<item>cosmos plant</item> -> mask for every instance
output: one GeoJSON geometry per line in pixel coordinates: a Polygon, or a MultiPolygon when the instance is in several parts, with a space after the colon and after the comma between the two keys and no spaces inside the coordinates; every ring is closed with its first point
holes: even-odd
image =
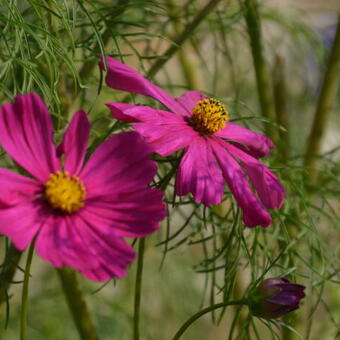
{"type": "Polygon", "coordinates": [[[335,16],[329,27],[332,37],[321,39],[292,10],[285,16],[285,4],[276,11],[274,2],[253,0],[84,1],[2,1],[0,5],[0,89],[0,245],[3,258],[0,264],[0,339],[29,340],[76,338],[78,333],[81,340],[202,339],[316,339],[337,337],[336,313],[340,267],[338,252],[339,147],[325,140],[327,122],[337,108],[340,60],[340,24],[335,28],[335,16]],[[261,20],[266,20],[266,31],[261,28],[261,20]]]}

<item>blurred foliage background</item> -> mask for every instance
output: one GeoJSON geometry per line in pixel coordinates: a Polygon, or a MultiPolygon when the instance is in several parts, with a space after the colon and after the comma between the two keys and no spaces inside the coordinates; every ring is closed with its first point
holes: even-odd
{"type": "MultiPolygon", "coordinates": [[[[240,212],[227,190],[225,202],[218,206],[204,208],[187,197],[173,201],[173,181],[166,193],[170,214],[158,232],[147,240],[144,269],[141,314],[141,340],[169,340],[186,319],[203,307],[223,300],[241,298],[251,282],[260,277],[285,276],[307,287],[307,296],[300,310],[279,321],[271,322],[252,318],[246,308],[229,308],[206,316],[194,324],[184,335],[183,339],[311,339],[340,339],[340,251],[339,247],[340,211],[340,139],[339,62],[326,80],[333,83],[333,90],[327,90],[324,80],[327,73],[340,10],[340,2],[336,0],[318,1],[260,0],[254,17],[247,6],[254,0],[166,0],[152,1],[116,0],[112,1],[68,0],[0,0],[0,102],[11,101],[16,93],[39,92],[48,104],[53,117],[57,141],[70,117],[79,108],[86,109],[92,122],[91,149],[110,134],[130,127],[123,123],[114,122],[104,104],[108,101],[127,101],[151,105],[158,105],[143,97],[128,95],[106,88],[98,67],[98,55],[103,54],[114,56],[140,71],[176,97],[188,89],[199,90],[224,102],[230,111],[231,120],[272,137],[277,145],[271,157],[265,161],[282,180],[287,190],[287,198],[282,210],[272,213],[274,220],[268,229],[245,229],[240,219],[240,212]],[[319,107],[325,86],[327,93],[333,91],[326,106],[319,107]],[[322,129],[313,134],[313,124],[322,129]]],[[[55,269],[34,256],[29,295],[29,339],[78,339],[55,269]]],[[[88,304],[93,316],[100,339],[132,339],[135,268],[133,263],[126,278],[109,282],[103,286],[78,276],[88,304]]],[[[24,259],[23,254],[7,295],[0,296],[0,340],[18,339],[24,259]]],[[[2,237],[0,243],[3,268],[11,257],[9,241],[2,237]]],[[[17,169],[3,152],[0,161],[2,167],[17,169]]],[[[159,179],[166,175],[170,165],[160,162],[159,179]]],[[[7,287],[8,281],[2,272],[2,285],[7,287]]]]}

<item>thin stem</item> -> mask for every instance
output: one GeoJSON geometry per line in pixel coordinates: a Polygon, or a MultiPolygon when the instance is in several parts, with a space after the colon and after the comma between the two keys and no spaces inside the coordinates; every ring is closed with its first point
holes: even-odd
{"type": "MultiPolygon", "coordinates": [[[[112,10],[112,11],[107,19],[107,26],[105,30],[101,36],[103,47],[107,45],[110,40],[112,36],[112,31],[113,29],[112,24],[116,18],[122,15],[128,7],[129,0],[118,0],[116,6],[112,10]]],[[[91,75],[94,68],[97,67],[98,61],[97,59],[90,59],[83,64],[79,72],[80,79],[84,79],[89,77],[91,75]]],[[[93,49],[95,54],[100,54],[101,52],[99,40],[93,49]]]]}
{"type": "MultiPolygon", "coordinates": [[[[191,89],[197,88],[197,83],[198,83],[194,66],[188,55],[187,51],[183,48],[179,49],[178,54],[178,59],[188,88],[191,89]]],[[[175,4],[173,0],[166,0],[167,5],[169,13],[169,16],[172,20],[173,27],[176,35],[178,36],[181,31],[181,26],[182,26],[178,17],[178,13],[183,11],[184,8],[191,2],[190,0],[182,7],[181,7],[180,11],[176,11],[175,4]]]]}
{"type": "MultiPolygon", "coordinates": [[[[134,308],[133,332],[133,340],[139,340],[140,336],[139,332],[140,316],[141,297],[142,287],[142,280],[144,259],[145,245],[145,238],[141,238],[139,241],[138,250],[137,269],[135,285],[134,308]]],[[[161,189],[161,190],[165,191],[172,177],[172,174],[176,172],[179,162],[180,157],[178,160],[176,160],[168,174],[158,183],[157,188],[161,189]]]]}
{"type": "Polygon", "coordinates": [[[210,306],[202,310],[195,314],[186,321],[181,327],[178,331],[173,338],[173,340],[178,340],[189,327],[198,319],[202,316],[208,313],[217,309],[233,305],[247,305],[247,301],[244,299],[245,300],[241,300],[226,302],[221,303],[210,306]]]}
{"type": "Polygon", "coordinates": [[[290,145],[289,138],[289,117],[287,109],[287,96],[285,76],[285,60],[282,56],[277,54],[276,57],[273,73],[273,85],[274,93],[275,109],[276,113],[277,123],[286,129],[286,131],[279,129],[279,143],[280,157],[282,162],[285,163],[289,156],[290,145]]]}
{"type": "Polygon", "coordinates": [[[136,275],[135,288],[134,311],[133,337],[134,340],[139,340],[139,335],[140,313],[141,297],[142,285],[143,263],[144,262],[145,240],[145,238],[141,238],[139,241],[138,252],[137,271],[136,275]]]}
{"type": "MultiPolygon", "coordinates": [[[[307,144],[304,163],[305,167],[315,168],[317,157],[320,153],[321,147],[327,124],[333,104],[336,98],[337,89],[340,73],[340,16],[339,16],[337,29],[329,59],[323,82],[318,100],[311,132],[307,144]]],[[[316,172],[311,172],[309,177],[313,180],[316,180],[316,172]]]]}
{"type": "Polygon", "coordinates": [[[158,59],[152,66],[147,74],[147,77],[152,78],[164,65],[180,48],[183,43],[191,36],[193,32],[197,27],[215,8],[221,0],[210,0],[207,4],[196,16],[191,23],[188,24],[182,32],[178,35],[176,39],[174,39],[174,44],[169,47],[164,54],[164,58],[158,59]]]}
{"type": "Polygon", "coordinates": [[[72,269],[65,267],[57,270],[61,281],[65,296],[80,337],[83,340],[97,340],[99,339],[84,298],[77,279],[76,274],[72,269]]]}
{"type": "Polygon", "coordinates": [[[6,257],[4,263],[3,263],[1,272],[0,277],[0,307],[6,299],[7,295],[7,292],[12,281],[22,254],[19,250],[17,250],[13,244],[11,244],[8,249],[6,253],[6,257]]]}
{"type": "MultiPolygon", "coordinates": [[[[134,308],[133,333],[133,340],[139,340],[140,336],[139,332],[140,316],[141,297],[142,287],[142,280],[144,259],[145,245],[145,238],[142,238],[139,240],[138,251],[137,269],[135,285],[134,308]]],[[[177,170],[180,158],[177,159],[168,174],[158,183],[157,187],[165,192],[166,189],[171,180],[172,176],[177,170]]]]}
{"type": "MultiPolygon", "coordinates": [[[[266,118],[276,122],[275,109],[269,72],[263,53],[260,18],[257,7],[258,7],[256,0],[244,0],[244,14],[246,21],[251,48],[256,77],[257,86],[262,115],[266,118]]],[[[276,135],[276,131],[272,124],[266,124],[265,127],[266,134],[275,141],[277,140],[276,135]]]]}
{"type": "MultiPolygon", "coordinates": [[[[234,298],[239,299],[241,298],[244,290],[243,288],[244,288],[242,283],[245,281],[243,275],[244,272],[242,271],[238,268],[236,268],[235,273],[235,281],[234,290],[233,292],[234,298]]],[[[247,319],[246,315],[242,311],[241,307],[238,307],[236,324],[235,325],[237,330],[242,330],[242,329],[246,323],[247,319]]]]}
{"type": "Polygon", "coordinates": [[[23,287],[22,292],[21,313],[20,318],[20,340],[26,340],[27,338],[27,326],[28,304],[28,290],[29,286],[30,270],[33,256],[34,248],[34,240],[30,245],[29,249],[26,262],[25,270],[23,287]]]}

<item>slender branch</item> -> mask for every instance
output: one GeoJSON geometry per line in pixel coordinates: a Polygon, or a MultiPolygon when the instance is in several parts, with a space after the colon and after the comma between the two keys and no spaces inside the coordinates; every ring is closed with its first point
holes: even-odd
{"type": "Polygon", "coordinates": [[[65,267],[57,270],[61,281],[65,296],[80,337],[83,340],[98,340],[99,338],[96,331],[81,290],[77,279],[76,274],[72,269],[65,267]]]}
{"type": "Polygon", "coordinates": [[[135,340],[139,340],[139,335],[140,313],[141,298],[142,284],[143,264],[144,260],[145,240],[145,238],[141,238],[139,241],[138,254],[137,271],[136,275],[135,288],[134,311],[134,315],[133,334],[134,334],[133,339],[135,340]]]}
{"type": "Polygon", "coordinates": [[[233,305],[247,305],[247,301],[245,300],[238,300],[236,301],[224,302],[210,306],[200,311],[189,318],[181,327],[177,332],[173,338],[173,340],[177,340],[181,337],[188,327],[198,319],[204,315],[217,309],[233,305]]]}
{"type": "MultiPolygon", "coordinates": [[[[319,155],[329,116],[336,98],[337,87],[340,76],[340,16],[339,16],[337,29],[332,48],[329,58],[328,63],[320,93],[315,113],[311,132],[307,144],[304,163],[305,167],[315,168],[317,160],[317,156],[319,155]]],[[[316,180],[316,172],[311,170],[310,176],[311,180],[316,180]]]]}
{"type": "Polygon", "coordinates": [[[152,78],[164,65],[180,48],[183,43],[191,36],[193,32],[198,26],[215,8],[222,0],[210,0],[206,5],[196,16],[191,23],[188,24],[182,32],[178,36],[174,41],[174,44],[169,47],[164,54],[162,58],[158,59],[152,66],[148,72],[147,75],[148,78],[152,78]]]}
{"type": "MultiPolygon", "coordinates": [[[[140,318],[141,295],[142,293],[142,280],[144,260],[145,246],[145,238],[141,238],[139,241],[138,252],[137,269],[135,285],[134,308],[133,333],[133,340],[139,340],[140,338],[139,330],[140,318]]],[[[164,191],[164,193],[172,177],[172,174],[175,173],[178,167],[180,157],[178,158],[173,165],[172,168],[166,176],[160,181],[156,187],[164,191]]]]}
{"type": "Polygon", "coordinates": [[[35,242],[33,241],[30,246],[29,249],[26,262],[24,278],[24,282],[22,292],[21,312],[20,317],[20,340],[26,340],[27,338],[27,326],[28,304],[28,290],[29,286],[30,270],[33,256],[34,248],[34,244],[35,242]]]}
{"type": "MultiPolygon", "coordinates": [[[[244,14],[248,31],[256,77],[257,86],[262,115],[266,118],[276,122],[275,109],[269,72],[263,53],[260,18],[257,7],[258,7],[256,0],[244,0],[244,14]]],[[[266,124],[265,127],[266,134],[275,141],[277,141],[276,131],[272,124],[266,124]]]]}
{"type": "Polygon", "coordinates": [[[0,276],[0,307],[6,299],[7,295],[7,292],[12,281],[22,254],[19,250],[17,250],[13,244],[11,244],[8,249],[7,251],[5,260],[2,266],[2,268],[0,276]]]}
{"type": "MultiPolygon", "coordinates": [[[[197,78],[195,70],[193,63],[189,60],[187,52],[184,48],[180,48],[178,52],[178,59],[188,88],[193,89],[197,88],[197,78]]],[[[180,34],[182,25],[181,24],[178,15],[178,11],[175,10],[175,5],[173,0],[166,0],[167,5],[169,13],[169,16],[172,20],[173,27],[176,35],[178,36],[180,34]]],[[[187,7],[191,0],[189,0],[182,8],[181,6],[180,13],[187,7]]]]}
{"type": "Polygon", "coordinates": [[[287,98],[285,76],[285,59],[280,55],[276,55],[276,58],[273,73],[273,80],[274,98],[277,123],[286,129],[286,131],[279,129],[279,148],[280,152],[281,160],[284,164],[286,162],[289,156],[290,145],[289,136],[289,117],[287,109],[287,98]]]}
{"type": "MultiPolygon", "coordinates": [[[[110,14],[106,21],[107,22],[107,26],[101,37],[104,48],[108,43],[112,35],[112,23],[117,17],[122,15],[129,6],[128,5],[129,0],[118,0],[116,5],[113,10],[110,14]]],[[[84,79],[91,75],[94,68],[98,63],[98,59],[92,59],[85,62],[79,71],[80,79],[84,79]]],[[[99,42],[98,41],[94,49],[94,53],[99,54],[101,51],[99,42]]]]}

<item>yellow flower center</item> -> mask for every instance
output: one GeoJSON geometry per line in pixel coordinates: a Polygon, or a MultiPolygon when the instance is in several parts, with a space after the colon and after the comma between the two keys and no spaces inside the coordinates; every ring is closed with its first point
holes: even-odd
{"type": "Polygon", "coordinates": [[[51,207],[60,211],[68,213],[72,213],[78,210],[84,206],[84,201],[86,197],[86,191],[84,186],[77,176],[73,175],[71,178],[67,172],[58,171],[54,174],[50,174],[49,179],[44,185],[45,189],[44,195],[48,202],[51,207]]]}
{"type": "Polygon", "coordinates": [[[226,123],[228,119],[228,113],[225,107],[219,100],[212,98],[208,98],[203,100],[198,101],[192,111],[191,124],[194,128],[196,130],[205,135],[211,135],[225,127],[226,123]]]}

